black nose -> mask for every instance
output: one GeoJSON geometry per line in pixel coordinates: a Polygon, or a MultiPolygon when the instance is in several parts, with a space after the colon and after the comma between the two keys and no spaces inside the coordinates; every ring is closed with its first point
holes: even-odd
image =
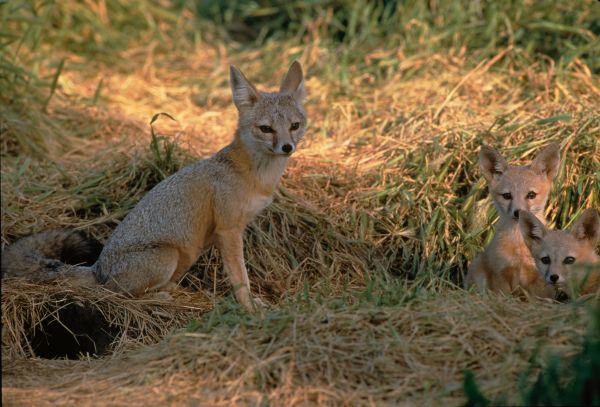
{"type": "Polygon", "coordinates": [[[519,210],[514,210],[513,215],[515,219],[519,219],[519,210]]]}
{"type": "Polygon", "coordinates": [[[556,283],[559,279],[559,276],[556,274],[552,274],[551,276],[550,274],[550,279],[552,283],[556,283]]]}
{"type": "Polygon", "coordinates": [[[288,154],[293,151],[293,146],[290,144],[284,144],[282,147],[282,151],[287,154],[288,154]]]}

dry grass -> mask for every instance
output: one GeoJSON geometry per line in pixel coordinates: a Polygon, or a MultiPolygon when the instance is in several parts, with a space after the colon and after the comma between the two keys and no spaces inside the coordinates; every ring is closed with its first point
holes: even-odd
{"type": "Polygon", "coordinates": [[[205,292],[178,292],[172,301],[149,298],[143,299],[133,299],[123,297],[104,289],[93,289],[82,287],[69,287],[62,283],[39,285],[16,279],[2,281],[2,356],[9,360],[36,357],[31,342],[33,332],[41,329],[51,321],[62,322],[60,311],[74,304],[99,312],[110,325],[115,328],[114,339],[109,351],[117,354],[126,348],[141,344],[155,343],[164,337],[173,329],[186,324],[191,318],[198,317],[212,308],[213,304],[205,292]]]}
{"type": "Polygon", "coordinates": [[[299,302],[270,311],[262,318],[247,318],[240,321],[231,310],[216,310],[191,331],[170,335],[159,344],[103,360],[64,361],[12,360],[4,370],[3,400],[15,405],[96,404],[100,395],[102,405],[145,405],[150,399],[157,404],[246,405],[383,405],[455,405],[462,400],[462,371],[467,368],[475,370],[489,395],[510,394],[513,403],[518,374],[528,366],[527,358],[543,343],[545,352],[551,351],[570,356],[578,351],[587,317],[584,309],[546,303],[525,303],[512,299],[492,296],[487,298],[454,291],[441,296],[421,296],[402,306],[365,307],[339,300],[325,303],[299,302]]]}
{"type": "MultiPolygon", "coordinates": [[[[356,65],[338,62],[340,50],[328,46],[316,29],[307,34],[311,44],[305,47],[266,41],[259,49],[226,47],[220,42],[170,43],[165,28],[157,24],[165,38],[143,38],[121,51],[89,58],[67,48],[35,65],[39,78],[52,79],[61,58],[65,61],[51,99],[42,86],[44,111],[35,97],[0,99],[2,243],[45,228],[74,227],[104,239],[146,191],[168,174],[197,158],[206,157],[230,142],[237,121],[227,82],[228,63],[236,63],[260,88],[274,89],[292,59],[299,58],[307,74],[309,131],[284,176],[273,204],[248,227],[245,252],[253,290],[273,305],[263,316],[247,316],[232,303],[216,249],[203,255],[173,302],[134,300],[100,291],[2,281],[3,401],[12,405],[87,404],[240,404],[307,405],[373,404],[437,405],[462,402],[462,369],[473,369],[487,395],[516,394],[517,376],[533,360],[539,365],[536,351],[570,356],[580,349],[588,317],[586,307],[469,294],[457,288],[470,260],[492,236],[495,217],[476,163],[479,145],[490,142],[511,160],[527,162],[541,146],[556,140],[562,145],[562,164],[547,210],[550,226],[566,228],[584,207],[600,207],[600,83],[585,60],[577,57],[559,65],[510,44],[486,56],[459,46],[405,54],[400,48],[382,46],[364,55],[356,65]],[[94,307],[120,328],[110,356],[72,361],[33,359],[27,345],[27,327],[55,317],[57,309],[73,301],[94,307]],[[178,122],[161,118],[153,127],[162,138],[160,148],[151,151],[149,121],[157,112],[169,112],[178,122]]],[[[42,43],[39,55],[54,52],[42,43]]],[[[27,61],[27,49],[18,57],[27,61]]]]}

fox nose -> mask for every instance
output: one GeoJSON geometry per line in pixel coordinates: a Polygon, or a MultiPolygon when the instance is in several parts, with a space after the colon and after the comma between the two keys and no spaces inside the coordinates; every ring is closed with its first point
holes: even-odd
{"type": "Polygon", "coordinates": [[[518,210],[514,210],[513,215],[515,219],[519,219],[519,210],[517,209],[518,210]]]}
{"type": "Polygon", "coordinates": [[[556,283],[559,279],[559,275],[557,274],[553,274],[549,276],[551,283],[556,283]]]}
{"type": "Polygon", "coordinates": [[[294,149],[293,145],[287,143],[283,145],[282,144],[281,150],[286,154],[290,154],[294,149]]]}

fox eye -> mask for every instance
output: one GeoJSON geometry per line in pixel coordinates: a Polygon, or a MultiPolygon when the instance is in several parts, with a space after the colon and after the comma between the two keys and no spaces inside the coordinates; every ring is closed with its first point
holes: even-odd
{"type": "Polygon", "coordinates": [[[575,258],[571,256],[568,256],[564,259],[563,263],[566,264],[573,264],[575,262],[575,258]]]}
{"type": "Polygon", "coordinates": [[[512,198],[512,194],[510,193],[503,193],[502,196],[505,200],[511,200],[512,198]]]}
{"type": "Polygon", "coordinates": [[[299,122],[295,122],[291,124],[290,130],[297,130],[299,128],[300,124],[299,122]]]}
{"type": "Polygon", "coordinates": [[[262,125],[258,128],[264,133],[273,133],[275,132],[273,128],[269,126],[262,125]]]}
{"type": "Polygon", "coordinates": [[[526,196],[527,199],[534,199],[537,195],[537,193],[533,191],[530,191],[526,196]]]}
{"type": "Polygon", "coordinates": [[[551,260],[549,256],[545,256],[540,259],[542,263],[547,265],[551,263],[551,260]]]}

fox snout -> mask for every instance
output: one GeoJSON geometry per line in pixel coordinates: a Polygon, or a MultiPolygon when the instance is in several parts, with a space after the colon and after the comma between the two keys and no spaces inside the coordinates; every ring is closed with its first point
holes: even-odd
{"type": "Polygon", "coordinates": [[[274,146],[273,151],[274,153],[288,156],[292,154],[295,150],[295,145],[291,142],[279,142],[274,146]]]}
{"type": "Polygon", "coordinates": [[[553,264],[548,266],[548,267],[543,274],[545,279],[546,283],[553,285],[561,285],[566,281],[564,276],[563,271],[560,266],[553,264]]]}
{"type": "Polygon", "coordinates": [[[271,134],[272,136],[270,149],[273,154],[278,155],[289,156],[296,151],[296,146],[295,139],[292,133],[285,130],[288,130],[283,126],[272,126],[273,131],[271,134]]]}
{"type": "Polygon", "coordinates": [[[519,207],[515,208],[515,205],[509,205],[509,206],[506,210],[506,214],[510,217],[515,221],[519,221],[520,213],[524,210],[529,210],[529,208],[525,207],[523,208],[519,207]]]}
{"type": "Polygon", "coordinates": [[[506,206],[505,213],[513,220],[518,222],[522,214],[527,211],[532,213],[538,215],[543,208],[543,206],[538,205],[538,203],[532,200],[524,199],[519,199],[514,196],[518,193],[512,193],[512,199],[507,201],[508,200],[503,199],[506,206]]]}
{"type": "Polygon", "coordinates": [[[561,284],[565,282],[565,278],[559,274],[551,270],[546,274],[546,282],[550,284],[555,285],[561,284]]]}
{"type": "Polygon", "coordinates": [[[518,221],[520,213],[525,210],[530,211],[533,209],[531,203],[519,196],[523,194],[516,192],[512,192],[512,198],[509,202],[508,209],[508,213],[512,218],[513,220],[518,221]]]}

